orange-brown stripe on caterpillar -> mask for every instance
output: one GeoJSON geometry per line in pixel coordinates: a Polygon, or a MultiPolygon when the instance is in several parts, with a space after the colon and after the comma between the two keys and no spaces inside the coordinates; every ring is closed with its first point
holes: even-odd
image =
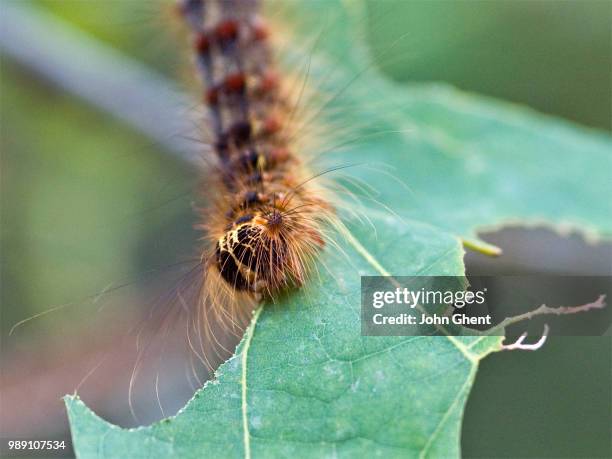
{"type": "Polygon", "coordinates": [[[268,39],[269,31],[257,14],[258,2],[254,0],[221,0],[215,1],[185,0],[181,9],[194,34],[194,47],[201,76],[205,86],[204,99],[208,107],[218,161],[217,176],[203,191],[210,202],[211,189],[216,194],[212,205],[200,211],[201,223],[198,227],[205,230],[211,249],[203,255],[207,265],[204,293],[213,304],[223,296],[230,297],[239,291],[254,298],[273,297],[286,288],[303,284],[323,243],[323,226],[333,215],[331,207],[322,196],[322,191],[309,182],[307,173],[296,155],[298,147],[292,140],[294,136],[286,126],[293,115],[294,105],[284,93],[282,82],[275,70],[268,39]]]}

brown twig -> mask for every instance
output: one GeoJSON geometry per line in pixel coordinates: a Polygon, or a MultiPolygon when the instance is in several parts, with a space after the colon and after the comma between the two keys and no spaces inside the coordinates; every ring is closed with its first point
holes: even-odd
{"type": "MultiPolygon", "coordinates": [[[[555,308],[548,306],[544,304],[532,311],[505,319],[496,326],[487,331],[492,334],[510,325],[542,315],[566,315],[586,312],[593,309],[603,309],[606,305],[605,301],[606,296],[602,294],[593,302],[578,306],[563,306],[555,308]]],[[[536,350],[541,348],[546,341],[549,331],[549,326],[545,324],[543,333],[539,341],[533,344],[523,344],[524,339],[527,337],[527,332],[523,333],[513,344],[502,345],[502,350],[536,350]]]]}

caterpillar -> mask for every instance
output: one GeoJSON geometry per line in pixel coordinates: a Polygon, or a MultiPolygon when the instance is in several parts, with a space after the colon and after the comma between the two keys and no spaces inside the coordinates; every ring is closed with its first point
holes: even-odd
{"type": "MultiPolygon", "coordinates": [[[[93,303],[109,303],[114,291],[123,296],[117,303],[122,315],[113,328],[118,338],[113,340],[122,350],[111,350],[80,374],[70,390],[88,388],[94,373],[116,362],[119,354],[125,361],[125,369],[120,369],[129,377],[128,402],[135,422],[139,394],[154,391],[163,416],[161,391],[185,369],[185,382],[192,386],[184,393],[187,398],[210,377],[218,363],[231,355],[256,306],[273,304],[285,292],[311,284],[319,266],[326,266],[321,257],[322,249],[338,245],[328,226],[339,226],[338,211],[354,212],[354,206],[343,206],[335,194],[343,191],[321,183],[321,175],[340,167],[319,171],[311,171],[308,165],[324,151],[326,137],[320,134],[330,125],[315,119],[321,117],[321,88],[310,89],[307,72],[279,70],[276,57],[280,50],[275,41],[281,31],[268,25],[261,16],[261,3],[255,0],[182,0],[178,5],[179,16],[190,37],[189,53],[193,59],[202,100],[197,102],[208,114],[199,123],[202,130],[201,154],[203,161],[213,160],[213,166],[198,170],[200,182],[195,191],[203,204],[196,208],[198,230],[202,239],[196,257],[151,271],[155,279],[147,284],[142,314],[128,316],[125,287],[130,288],[131,281],[116,286],[112,284],[91,298],[93,303]],[[172,356],[177,356],[186,369],[173,367],[172,356]],[[189,270],[177,279],[173,277],[178,268],[189,270]],[[170,290],[161,276],[172,276],[170,290]]],[[[335,140],[347,131],[345,125],[334,125],[335,140]]],[[[308,51],[297,56],[300,64],[311,62],[308,51]]],[[[47,311],[57,310],[83,301],[63,304],[47,311]]],[[[19,322],[16,327],[39,316],[35,315],[19,322]]],[[[291,52],[300,44],[292,41],[289,45],[291,52]]]]}
{"type": "Polygon", "coordinates": [[[198,210],[200,223],[196,226],[205,234],[206,247],[203,251],[204,279],[200,300],[209,313],[234,321],[262,300],[273,300],[281,292],[304,284],[325,241],[324,226],[334,220],[334,211],[321,187],[316,186],[300,158],[306,146],[299,144],[293,123],[297,102],[286,88],[286,81],[276,69],[271,44],[270,30],[259,14],[259,2],[255,0],[184,0],[179,5],[180,12],[191,31],[196,66],[204,87],[203,99],[208,111],[207,123],[217,161],[200,191],[205,201],[213,201],[204,208],[198,210]]]}

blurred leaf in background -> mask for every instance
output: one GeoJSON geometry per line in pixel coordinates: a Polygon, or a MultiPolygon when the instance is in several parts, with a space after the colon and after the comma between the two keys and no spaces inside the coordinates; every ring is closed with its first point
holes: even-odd
{"type": "Polygon", "coordinates": [[[611,26],[612,20],[612,2],[607,0],[503,1],[471,0],[465,1],[390,0],[379,2],[369,0],[368,4],[371,18],[369,30],[372,48],[383,51],[392,42],[400,57],[379,60],[384,71],[393,78],[402,81],[446,81],[463,89],[525,104],[541,111],[595,127],[610,129],[612,117],[610,101],[612,97],[610,58],[612,54],[611,26]]]}

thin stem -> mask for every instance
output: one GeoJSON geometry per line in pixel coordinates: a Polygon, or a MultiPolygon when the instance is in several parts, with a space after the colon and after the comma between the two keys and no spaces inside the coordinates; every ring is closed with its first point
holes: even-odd
{"type": "Polygon", "coordinates": [[[202,145],[187,139],[187,135],[194,132],[193,124],[186,112],[192,99],[181,93],[169,79],[76,28],[67,22],[41,9],[16,1],[3,2],[0,18],[0,51],[55,85],[124,121],[133,128],[164,147],[182,160],[197,165],[201,165],[202,145]]]}

